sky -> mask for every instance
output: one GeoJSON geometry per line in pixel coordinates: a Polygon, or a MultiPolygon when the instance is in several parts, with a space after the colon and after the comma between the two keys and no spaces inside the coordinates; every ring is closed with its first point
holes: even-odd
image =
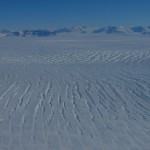
{"type": "Polygon", "coordinates": [[[138,26],[136,25],[149,26],[150,24],[150,0],[0,0],[0,29],[43,29],[68,26],[90,26],[99,27],[112,25],[117,26],[138,26]]]}

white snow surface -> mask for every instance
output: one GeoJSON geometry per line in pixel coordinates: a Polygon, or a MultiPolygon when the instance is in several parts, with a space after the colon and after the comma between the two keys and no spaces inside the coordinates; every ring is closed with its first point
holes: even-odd
{"type": "Polygon", "coordinates": [[[0,150],[150,150],[150,37],[143,36],[93,35],[89,35],[79,36],[76,35],[72,36],[67,36],[63,35],[54,37],[44,38],[38,38],[4,37],[0,38],[0,150]]]}

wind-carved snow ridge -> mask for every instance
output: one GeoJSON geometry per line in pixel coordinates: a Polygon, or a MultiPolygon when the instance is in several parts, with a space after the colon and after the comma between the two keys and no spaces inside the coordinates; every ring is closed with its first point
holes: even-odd
{"type": "Polygon", "coordinates": [[[149,38],[142,38],[138,39],[134,37],[125,40],[119,37],[120,41],[112,41],[112,36],[109,40],[103,39],[96,41],[92,41],[93,38],[83,41],[51,41],[47,39],[36,39],[32,38],[28,39],[16,39],[12,38],[0,39],[0,150],[149,150],[150,144],[150,61],[149,38]]]}
{"type": "Polygon", "coordinates": [[[17,55],[15,56],[7,55],[5,56],[1,55],[0,58],[0,62],[3,63],[7,62],[8,63],[13,63],[32,64],[88,64],[97,63],[108,64],[117,63],[126,63],[124,64],[131,63],[137,63],[141,64],[145,62],[147,63],[150,62],[150,51],[143,51],[139,50],[135,51],[123,51],[123,52],[119,50],[114,51],[110,50],[95,50],[97,51],[92,50],[88,50],[84,51],[80,50],[75,51],[77,50],[69,51],[71,50],[66,50],[64,51],[54,55],[52,54],[38,54],[27,56],[22,56],[17,55]]]}

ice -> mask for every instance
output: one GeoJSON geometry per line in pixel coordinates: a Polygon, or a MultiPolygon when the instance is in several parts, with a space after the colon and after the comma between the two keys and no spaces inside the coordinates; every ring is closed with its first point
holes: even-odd
{"type": "Polygon", "coordinates": [[[26,38],[16,37],[6,37],[0,38],[0,150],[149,150],[150,144],[150,51],[149,45],[150,37],[142,36],[100,35],[87,35],[81,36],[62,36],[43,38],[36,38],[30,37],[26,38]]]}

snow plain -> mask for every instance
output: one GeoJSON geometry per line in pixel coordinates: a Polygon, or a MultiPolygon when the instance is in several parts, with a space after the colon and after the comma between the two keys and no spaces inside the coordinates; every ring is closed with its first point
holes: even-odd
{"type": "Polygon", "coordinates": [[[99,35],[62,35],[60,36],[45,38],[0,37],[0,150],[150,150],[150,37],[143,36],[99,35]]]}

